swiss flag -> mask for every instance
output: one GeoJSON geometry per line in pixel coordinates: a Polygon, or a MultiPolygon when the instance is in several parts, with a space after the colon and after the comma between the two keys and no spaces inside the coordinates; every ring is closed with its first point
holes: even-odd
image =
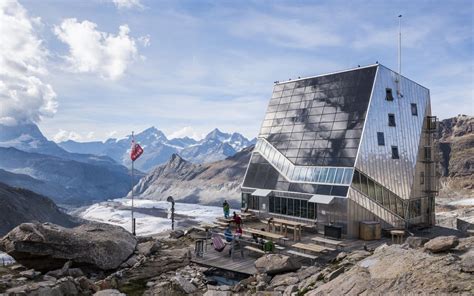
{"type": "Polygon", "coordinates": [[[136,141],[132,141],[132,144],[130,156],[131,160],[134,161],[139,158],[142,154],[143,152],[143,148],[137,143],[134,142],[136,141]]]}

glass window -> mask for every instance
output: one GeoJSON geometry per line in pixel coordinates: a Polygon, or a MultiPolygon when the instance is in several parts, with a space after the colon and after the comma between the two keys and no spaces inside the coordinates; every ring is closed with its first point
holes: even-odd
{"type": "Polygon", "coordinates": [[[287,198],[281,198],[281,214],[286,215],[287,215],[287,208],[288,210],[287,203],[287,198]]]}
{"type": "Polygon", "coordinates": [[[320,185],[317,187],[316,194],[328,195],[332,194],[331,193],[332,186],[328,185],[320,185]]]}
{"type": "Polygon", "coordinates": [[[288,206],[287,211],[287,215],[293,216],[294,214],[294,200],[289,198],[287,200],[288,206]]]}
{"type": "Polygon", "coordinates": [[[344,168],[337,168],[335,177],[334,182],[335,183],[340,184],[342,183],[342,179],[344,171],[344,168]]]}
{"type": "Polygon", "coordinates": [[[376,201],[381,204],[383,204],[382,188],[380,184],[375,183],[375,187],[376,201]]]}
{"type": "Polygon", "coordinates": [[[329,170],[328,177],[326,183],[334,183],[334,179],[336,172],[336,168],[330,168],[329,170]]]}
{"type": "Polygon", "coordinates": [[[375,191],[375,186],[374,181],[368,178],[368,195],[371,199],[376,200],[375,191]]]}
{"type": "Polygon", "coordinates": [[[352,183],[355,188],[361,191],[362,189],[361,190],[360,176],[359,172],[356,170],[355,169],[353,176],[353,178],[352,183]]]}
{"type": "Polygon", "coordinates": [[[275,197],[270,196],[269,199],[269,212],[272,212],[273,213],[275,209],[274,198],[275,197]]]}
{"type": "Polygon", "coordinates": [[[402,217],[404,216],[403,201],[399,198],[397,196],[396,200],[397,206],[397,214],[402,217]]]}
{"type": "Polygon", "coordinates": [[[361,190],[364,194],[368,196],[368,187],[367,182],[368,182],[367,178],[364,174],[360,174],[361,178],[361,190]]]}
{"type": "Polygon", "coordinates": [[[328,172],[329,169],[327,168],[322,168],[321,174],[320,174],[318,182],[323,183],[325,183],[327,178],[328,172]]]}
{"type": "Polygon", "coordinates": [[[391,113],[389,113],[388,116],[388,125],[392,127],[395,127],[396,125],[395,119],[395,115],[391,113]]]}
{"type": "Polygon", "coordinates": [[[377,132],[377,137],[378,145],[380,146],[384,146],[385,144],[384,137],[384,133],[382,132],[377,132]]]}
{"type": "Polygon", "coordinates": [[[294,216],[299,217],[300,217],[301,213],[301,204],[299,199],[295,199],[293,200],[294,206],[294,216]]]}
{"type": "Polygon", "coordinates": [[[417,116],[418,114],[417,108],[417,104],[413,103],[411,105],[411,111],[412,115],[417,116]]]}
{"type": "Polygon", "coordinates": [[[392,89],[390,88],[386,88],[386,100],[388,101],[392,101],[394,100],[392,92],[392,89]]]}
{"type": "Polygon", "coordinates": [[[301,203],[300,206],[300,217],[305,218],[309,217],[308,216],[308,202],[305,200],[301,200],[300,203],[301,203]]]}
{"type": "Polygon", "coordinates": [[[281,199],[282,198],[278,197],[273,198],[275,199],[275,213],[281,213],[281,199]]]}
{"type": "Polygon", "coordinates": [[[399,159],[399,155],[398,148],[397,146],[393,146],[391,147],[392,153],[392,159],[399,159]]]}
{"type": "Polygon", "coordinates": [[[331,195],[340,196],[347,196],[348,186],[332,186],[331,195]]]}
{"type": "Polygon", "coordinates": [[[346,168],[344,171],[343,184],[350,184],[352,177],[353,169],[349,168],[346,168]]]}
{"type": "Polygon", "coordinates": [[[426,161],[430,161],[431,159],[431,147],[429,146],[425,146],[424,149],[424,158],[426,161]]]}
{"type": "Polygon", "coordinates": [[[424,171],[421,171],[420,174],[420,185],[424,185],[425,181],[425,176],[424,171]]]}

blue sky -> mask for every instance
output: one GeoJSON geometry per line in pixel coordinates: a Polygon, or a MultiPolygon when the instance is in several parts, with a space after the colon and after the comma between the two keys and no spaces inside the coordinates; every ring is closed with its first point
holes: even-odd
{"type": "Polygon", "coordinates": [[[38,74],[42,82],[54,90],[54,96],[45,102],[50,108],[44,108],[33,118],[48,137],[63,140],[69,138],[84,141],[123,136],[133,130],[139,131],[153,125],[168,135],[200,137],[215,127],[228,131],[238,131],[249,137],[256,137],[275,80],[309,76],[379,62],[393,69],[397,68],[397,14],[403,14],[403,74],[430,89],[434,114],[446,118],[461,113],[474,115],[473,40],[473,1],[194,1],[100,0],[80,1],[19,0],[33,24],[32,32],[41,43],[45,55],[42,64],[47,73],[38,74]],[[98,36],[95,42],[86,39],[98,36]]]}

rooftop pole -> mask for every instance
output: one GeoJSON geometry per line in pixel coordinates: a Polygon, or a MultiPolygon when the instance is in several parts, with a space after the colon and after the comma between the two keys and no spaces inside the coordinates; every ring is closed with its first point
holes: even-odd
{"type": "Polygon", "coordinates": [[[401,26],[401,22],[402,14],[398,15],[399,23],[398,45],[398,73],[397,94],[401,97],[402,97],[401,90],[401,56],[402,52],[401,45],[402,39],[401,26]]]}
{"type": "MultiPolygon", "coordinates": [[[[132,233],[135,237],[136,233],[135,228],[134,207],[134,160],[132,160],[131,180],[131,189],[132,205],[131,209],[132,227],[132,233]]],[[[132,130],[132,150],[134,146],[135,144],[134,137],[134,133],[132,130]]]]}

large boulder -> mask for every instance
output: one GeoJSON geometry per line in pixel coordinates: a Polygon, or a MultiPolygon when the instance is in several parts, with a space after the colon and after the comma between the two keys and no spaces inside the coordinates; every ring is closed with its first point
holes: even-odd
{"type": "Polygon", "coordinates": [[[301,266],[301,264],[297,262],[294,258],[284,255],[280,254],[268,254],[261,257],[255,261],[255,266],[258,271],[267,273],[269,275],[273,275],[281,273],[292,272],[298,270],[301,266]]]}
{"type": "Polygon", "coordinates": [[[135,237],[121,227],[99,223],[89,223],[73,228],[64,228],[60,226],[48,223],[23,223],[15,228],[0,241],[0,248],[14,258],[18,262],[30,268],[42,271],[54,270],[62,267],[68,261],[72,261],[74,266],[105,270],[116,269],[133,254],[137,243],[135,237]]]}
{"type": "Polygon", "coordinates": [[[408,245],[410,247],[415,249],[423,247],[429,240],[428,238],[415,236],[409,236],[408,238],[407,236],[406,242],[408,245]]]}
{"type": "Polygon", "coordinates": [[[455,247],[459,244],[459,239],[455,236],[441,236],[434,238],[429,241],[424,245],[425,249],[432,252],[433,253],[437,253],[450,250],[451,249],[455,247]]]}

